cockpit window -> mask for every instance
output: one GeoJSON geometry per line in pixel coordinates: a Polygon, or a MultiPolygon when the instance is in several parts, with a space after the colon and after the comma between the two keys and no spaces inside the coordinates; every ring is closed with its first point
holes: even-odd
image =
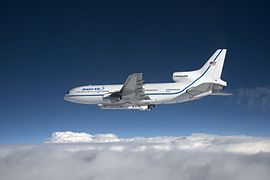
{"type": "Polygon", "coordinates": [[[66,94],[69,94],[69,92],[68,90],[66,94]]]}

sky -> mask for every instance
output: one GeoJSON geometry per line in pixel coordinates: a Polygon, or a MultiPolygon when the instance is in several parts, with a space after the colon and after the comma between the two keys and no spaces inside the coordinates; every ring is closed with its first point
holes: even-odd
{"type": "Polygon", "coordinates": [[[266,1],[142,1],[101,1],[15,1],[1,2],[0,9],[0,78],[1,82],[0,105],[0,144],[26,144],[41,143],[54,132],[62,131],[86,132],[91,134],[108,133],[114,133],[122,137],[142,136],[147,137],[159,135],[164,136],[178,136],[199,133],[231,135],[270,136],[269,126],[270,104],[269,62],[270,18],[269,5],[266,1]],[[115,84],[123,83],[129,74],[136,72],[143,72],[145,82],[172,82],[172,73],[176,71],[186,71],[200,68],[214,52],[218,48],[228,48],[222,79],[228,82],[227,92],[232,92],[236,95],[229,97],[209,97],[188,103],[158,106],[151,112],[116,110],[102,110],[93,105],[85,105],[75,104],[64,101],[63,97],[68,90],[76,86],[92,84],[115,84]]]}

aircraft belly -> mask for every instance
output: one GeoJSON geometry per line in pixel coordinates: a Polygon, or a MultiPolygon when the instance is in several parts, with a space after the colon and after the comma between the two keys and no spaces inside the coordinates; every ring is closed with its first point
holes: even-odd
{"type": "Polygon", "coordinates": [[[179,95],[172,94],[174,95],[151,95],[149,96],[151,100],[149,101],[153,104],[168,104],[177,103],[173,100],[179,95]]]}

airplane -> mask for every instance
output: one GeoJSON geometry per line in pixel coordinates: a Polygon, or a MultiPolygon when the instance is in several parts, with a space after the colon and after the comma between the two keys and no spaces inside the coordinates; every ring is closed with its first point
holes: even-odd
{"type": "Polygon", "coordinates": [[[144,111],[151,111],[156,105],[163,104],[183,103],[189,101],[196,100],[209,95],[217,95],[222,96],[233,95],[231,94],[222,92],[227,85],[227,83],[221,79],[221,76],[227,49],[217,49],[207,62],[199,69],[194,71],[174,72],[172,78],[174,82],[168,83],[150,83],[145,84],[143,80],[143,73],[134,73],[128,76],[124,84],[108,85],[94,85],[82,86],[71,89],[64,97],[64,100],[75,103],[86,104],[95,104],[104,109],[132,109],[144,111]]]}

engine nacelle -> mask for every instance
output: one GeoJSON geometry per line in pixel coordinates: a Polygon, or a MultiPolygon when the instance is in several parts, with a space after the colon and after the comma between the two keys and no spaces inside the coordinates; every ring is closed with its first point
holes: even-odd
{"type": "Polygon", "coordinates": [[[174,72],[172,77],[173,81],[178,82],[188,82],[194,80],[194,78],[198,76],[196,71],[191,71],[187,72],[174,72]]]}
{"type": "Polygon", "coordinates": [[[224,86],[219,84],[213,84],[212,89],[213,94],[214,93],[223,91],[224,90],[224,86]]]}

